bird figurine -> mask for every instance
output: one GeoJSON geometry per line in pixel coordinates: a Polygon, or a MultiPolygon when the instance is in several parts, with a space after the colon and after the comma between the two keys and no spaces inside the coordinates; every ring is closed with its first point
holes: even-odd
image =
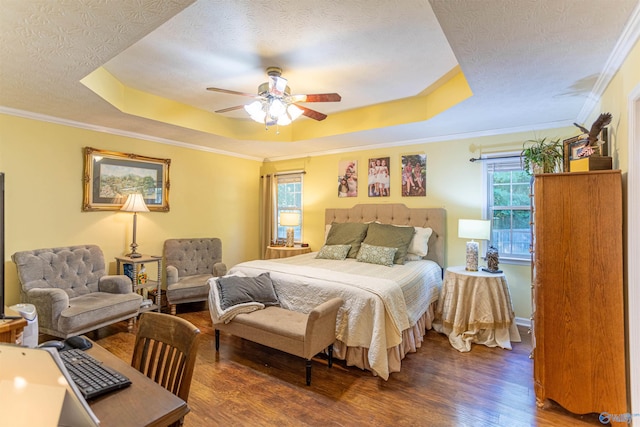
{"type": "Polygon", "coordinates": [[[582,126],[576,123],[573,124],[580,129],[584,134],[587,134],[586,138],[588,142],[587,146],[593,147],[598,145],[598,138],[602,129],[606,126],[611,123],[612,117],[611,113],[602,113],[594,122],[589,130],[582,126]]]}

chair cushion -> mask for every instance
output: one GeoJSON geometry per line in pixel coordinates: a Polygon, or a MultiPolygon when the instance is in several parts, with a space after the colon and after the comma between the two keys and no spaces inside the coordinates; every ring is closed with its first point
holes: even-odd
{"type": "Polygon", "coordinates": [[[167,299],[170,304],[175,304],[181,301],[190,301],[207,300],[210,288],[208,280],[214,276],[211,274],[201,274],[199,275],[189,276],[181,278],[178,282],[167,286],[167,299]]]}
{"type": "Polygon", "coordinates": [[[128,314],[138,313],[142,297],[136,293],[119,294],[115,294],[100,292],[94,292],[89,294],[83,295],[69,300],[70,305],[67,309],[63,310],[58,320],[58,330],[67,332],[67,333],[79,330],[85,330],[93,325],[101,324],[111,319],[116,319],[128,314]]]}

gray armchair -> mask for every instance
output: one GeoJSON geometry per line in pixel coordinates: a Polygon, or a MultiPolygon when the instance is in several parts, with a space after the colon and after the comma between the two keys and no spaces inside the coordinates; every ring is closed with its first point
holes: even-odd
{"type": "Polygon", "coordinates": [[[11,256],[17,267],[18,277],[21,284],[21,302],[34,304],[38,314],[40,332],[62,338],[78,335],[127,319],[129,331],[133,330],[133,320],[139,313],[142,296],[133,292],[131,280],[126,275],[107,275],[103,253],[97,245],[81,245],[68,247],[51,248],[17,252],[11,256]]]}
{"type": "Polygon", "coordinates": [[[209,289],[208,278],[223,276],[227,273],[227,267],[222,261],[222,246],[220,238],[184,238],[182,239],[169,239],[164,242],[163,254],[166,268],[167,292],[167,300],[172,315],[176,315],[176,304],[200,301],[208,301],[209,289]]]}

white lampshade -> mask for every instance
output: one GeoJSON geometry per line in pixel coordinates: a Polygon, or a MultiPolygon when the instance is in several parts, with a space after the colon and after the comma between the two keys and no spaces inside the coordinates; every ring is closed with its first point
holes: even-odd
{"type": "Polygon", "coordinates": [[[130,194],[121,209],[121,211],[134,212],[150,212],[145,203],[143,196],[139,192],[134,194],[130,194]]]}
{"type": "Polygon", "coordinates": [[[283,226],[289,226],[294,227],[300,225],[300,214],[297,212],[282,212],[280,215],[280,225],[283,226]]]}
{"type": "Polygon", "coordinates": [[[479,220],[459,219],[458,232],[459,238],[475,239],[480,240],[490,240],[490,220],[479,220]]]}

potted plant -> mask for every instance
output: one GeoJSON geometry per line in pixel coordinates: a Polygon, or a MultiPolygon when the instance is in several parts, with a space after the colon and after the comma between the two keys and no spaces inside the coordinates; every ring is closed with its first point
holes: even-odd
{"type": "Polygon", "coordinates": [[[528,174],[547,173],[552,173],[561,168],[563,161],[563,145],[560,139],[552,140],[545,137],[532,140],[525,141],[521,155],[524,169],[528,174]]]}

